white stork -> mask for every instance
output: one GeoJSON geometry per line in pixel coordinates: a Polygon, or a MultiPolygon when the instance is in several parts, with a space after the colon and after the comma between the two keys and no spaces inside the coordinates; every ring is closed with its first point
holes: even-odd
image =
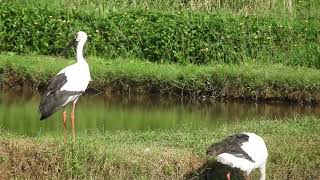
{"type": "Polygon", "coordinates": [[[77,101],[81,94],[85,92],[89,82],[91,80],[89,67],[86,61],[83,56],[83,48],[87,39],[87,35],[85,32],[79,31],[76,36],[69,44],[64,50],[65,53],[69,47],[76,45],[76,58],[77,62],[71,65],[64,68],[55,76],[51,79],[48,87],[46,92],[42,98],[39,107],[39,112],[41,115],[40,120],[44,120],[60,109],[63,108],[64,142],[66,142],[66,114],[65,107],[68,103],[73,102],[73,106],[71,114],[71,123],[74,143],[76,138],[75,134],[74,119],[75,106],[77,101]]]}
{"type": "MultiPolygon", "coordinates": [[[[253,169],[258,168],[260,169],[260,180],[265,180],[266,176],[266,165],[268,154],[267,148],[265,143],[263,139],[259,136],[253,133],[244,132],[238,134],[232,135],[226,138],[221,141],[210,146],[207,150],[207,155],[211,155],[216,156],[218,162],[229,166],[233,168],[239,168],[244,174],[245,179],[249,179],[249,175],[253,169]]],[[[230,180],[230,171],[227,175],[227,179],[230,180]]]]}

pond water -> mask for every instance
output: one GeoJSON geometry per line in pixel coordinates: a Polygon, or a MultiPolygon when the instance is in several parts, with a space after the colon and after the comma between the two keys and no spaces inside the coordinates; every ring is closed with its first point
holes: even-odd
{"type": "MultiPolygon", "coordinates": [[[[78,102],[75,117],[75,123],[77,131],[93,131],[116,130],[151,130],[171,128],[187,124],[189,128],[212,127],[219,123],[257,120],[263,117],[272,120],[276,120],[295,116],[316,115],[320,113],[320,106],[309,106],[281,104],[264,104],[228,102],[206,103],[197,103],[168,98],[157,96],[114,96],[82,95],[78,102]]],[[[0,92],[0,128],[5,129],[17,134],[32,136],[44,133],[55,132],[59,132],[63,130],[62,125],[61,111],[57,112],[47,120],[43,121],[39,121],[38,106],[40,99],[40,95],[31,92],[25,93],[0,92]]],[[[68,114],[72,106],[67,106],[68,114]]],[[[68,118],[68,125],[70,128],[70,121],[68,118]]]]}

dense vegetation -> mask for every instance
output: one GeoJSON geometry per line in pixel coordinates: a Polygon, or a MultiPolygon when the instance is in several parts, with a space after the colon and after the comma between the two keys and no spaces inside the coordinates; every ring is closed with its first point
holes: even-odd
{"type": "Polygon", "coordinates": [[[50,8],[50,6],[30,6],[25,7],[15,3],[6,1],[1,6],[0,12],[2,28],[0,28],[0,51],[11,51],[21,53],[34,53],[50,55],[57,55],[76,31],[81,30],[86,31],[89,35],[88,54],[106,58],[129,57],[134,57],[158,62],[162,61],[186,63],[190,62],[203,64],[214,63],[238,63],[252,61],[269,62],[320,68],[320,51],[319,42],[320,28],[319,19],[315,16],[286,16],[247,14],[249,15],[236,15],[229,13],[205,13],[201,11],[169,11],[147,10],[139,8],[119,11],[104,11],[104,13],[85,13],[77,9],[67,10],[50,8]]]}

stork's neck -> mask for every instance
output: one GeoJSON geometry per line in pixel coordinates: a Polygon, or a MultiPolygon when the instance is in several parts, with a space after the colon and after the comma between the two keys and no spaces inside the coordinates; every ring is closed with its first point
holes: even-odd
{"type": "Polygon", "coordinates": [[[76,52],[76,56],[77,62],[86,62],[83,56],[83,48],[86,41],[87,40],[83,39],[79,41],[77,45],[76,52]]]}

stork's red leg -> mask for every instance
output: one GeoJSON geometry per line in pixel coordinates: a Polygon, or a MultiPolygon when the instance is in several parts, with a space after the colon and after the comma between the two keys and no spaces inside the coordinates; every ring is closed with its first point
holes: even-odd
{"type": "Polygon", "coordinates": [[[226,176],[227,176],[227,180],[230,180],[230,172],[228,172],[226,176]]]}
{"type": "Polygon", "coordinates": [[[73,140],[75,143],[76,139],[76,135],[74,121],[75,106],[76,102],[75,101],[73,104],[73,107],[71,115],[71,123],[73,136],[73,140]]]}
{"type": "Polygon", "coordinates": [[[67,136],[66,125],[66,111],[63,111],[63,119],[64,133],[64,142],[65,144],[67,140],[67,136]]]}

